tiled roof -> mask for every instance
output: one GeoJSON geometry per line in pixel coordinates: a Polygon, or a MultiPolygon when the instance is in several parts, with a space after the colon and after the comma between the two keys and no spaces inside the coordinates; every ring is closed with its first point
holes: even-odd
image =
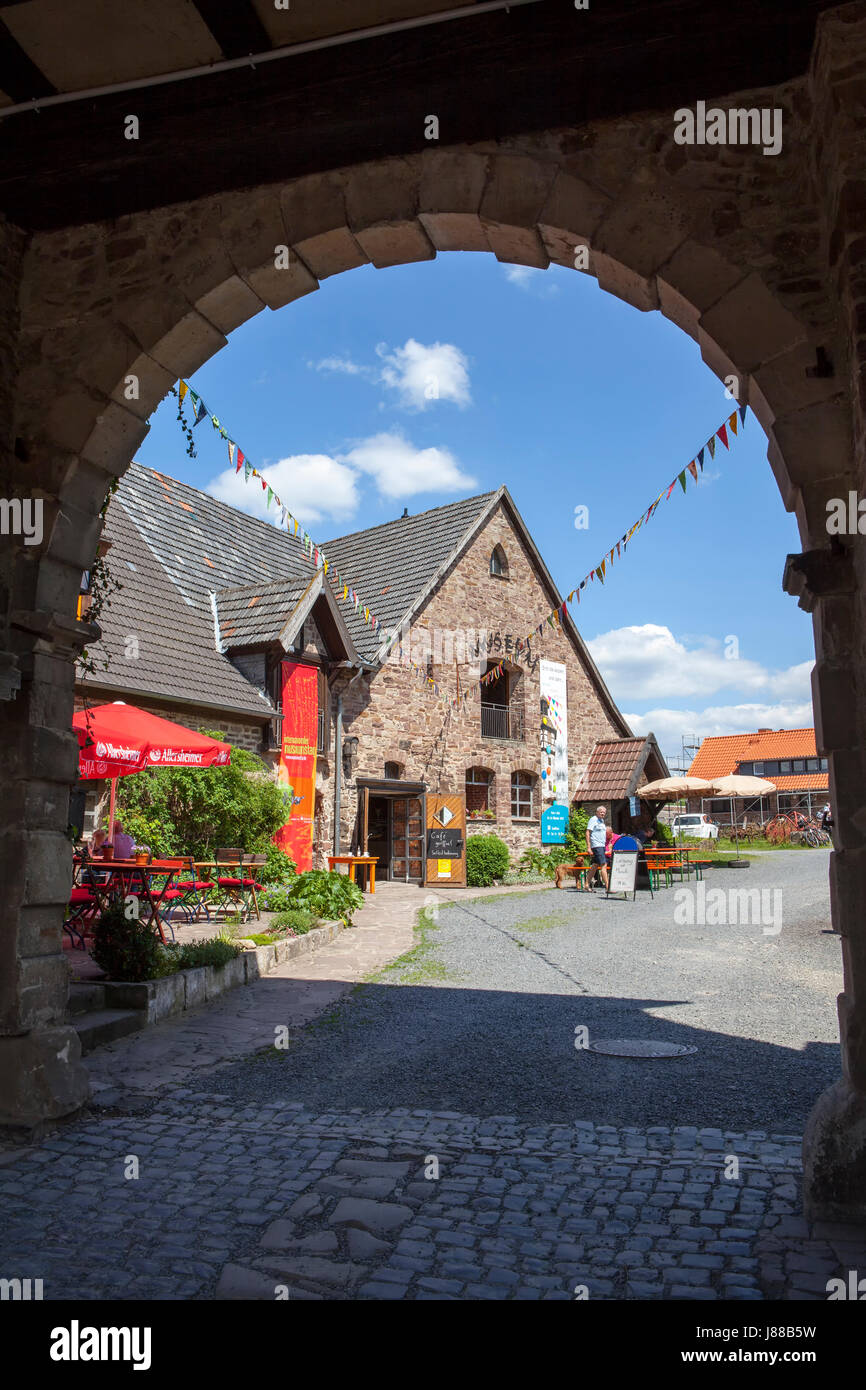
{"type": "Polygon", "coordinates": [[[103,633],[101,642],[89,648],[98,672],[85,683],[112,690],[179,699],[262,716],[272,712],[270,704],[216,648],[213,619],[209,604],[196,607],[186,603],[167,578],[125,509],[110,506],[104,536],[114,542],[108,558],[111,574],[122,586],[114,592],[98,621],[103,633]],[[106,655],[110,659],[107,671],[101,668],[106,655]]]}
{"type": "Polygon", "coordinates": [[[828,773],[814,773],[787,775],[780,776],[773,774],[768,779],[776,786],[777,790],[782,792],[795,791],[829,791],[829,780],[828,773]]]}
{"type": "Polygon", "coordinates": [[[734,773],[741,762],[812,757],[817,755],[814,727],[789,730],[760,730],[750,733],[705,738],[689,769],[689,775],[710,778],[734,773]]]}
{"type": "Polygon", "coordinates": [[[316,574],[304,578],[281,579],[271,584],[219,589],[216,594],[216,605],[221,640],[230,647],[239,647],[277,640],[289,616],[297,607],[311,585],[318,587],[316,574]]]}
{"type": "Polygon", "coordinates": [[[127,512],[186,601],[200,606],[208,603],[208,594],[216,589],[249,586],[289,578],[309,580],[315,571],[300,542],[270,523],[253,518],[195,488],[133,462],[123,479],[109,509],[109,518],[118,506],[127,512]]]}
{"type": "MultiPolygon", "coordinates": [[[[396,628],[411,605],[424,593],[440,567],[456,549],[496,496],[496,492],[489,492],[338,538],[324,544],[326,555],[335,562],[379,619],[385,632],[396,628]]],[[[371,660],[381,644],[382,633],[373,633],[360,616],[344,606],[348,626],[361,655],[371,660]]]]}
{"type": "Polygon", "coordinates": [[[643,771],[647,769],[649,781],[670,775],[654,738],[650,735],[646,737],[602,741],[595,745],[582,781],[572,796],[572,801],[586,801],[594,799],[617,800],[635,794],[643,771]]]}

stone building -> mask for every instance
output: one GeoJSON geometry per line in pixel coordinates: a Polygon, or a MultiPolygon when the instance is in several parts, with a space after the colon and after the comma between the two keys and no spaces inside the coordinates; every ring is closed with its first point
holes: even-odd
{"type": "Polygon", "coordinates": [[[736,798],[689,798],[688,811],[704,811],[721,824],[742,823],[744,819],[763,822],[778,813],[796,812],[813,818],[829,799],[828,759],[818,755],[814,728],[778,730],[763,728],[748,733],[707,737],[703,740],[689,768],[688,775],[707,779],[735,775],[763,778],[773,783],[777,790],[762,797],[736,798]]]}
{"type": "MultiPolygon", "coordinates": [[[[99,619],[103,638],[89,650],[91,669],[79,672],[76,702],[96,704],[120,698],[192,727],[213,729],[277,767],[281,742],[281,674],[286,660],[317,667],[318,701],[314,862],[323,865],[327,854],[362,849],[379,857],[382,876],[423,880],[427,795],[466,797],[468,832],[495,831],[515,853],[541,844],[541,812],[555,797],[547,793],[542,718],[542,662],[564,675],[568,778],[554,799],[566,800],[569,787],[593,796],[584,779],[595,749],[623,741],[632,763],[643,745],[626,726],[570,617],[565,615],[527,645],[526,636],[563,601],[506,488],[386,523],[324,544],[325,553],[377,613],[381,625],[373,629],[307,556],[298,540],[179,481],[136,464],[126,474],[108,510],[104,534],[114,591],[99,619]],[[462,709],[450,707],[454,694],[473,689],[462,709]],[[479,678],[502,663],[501,673],[479,689],[479,678]]],[[[98,797],[92,793],[87,811],[92,826],[98,797]]]]}

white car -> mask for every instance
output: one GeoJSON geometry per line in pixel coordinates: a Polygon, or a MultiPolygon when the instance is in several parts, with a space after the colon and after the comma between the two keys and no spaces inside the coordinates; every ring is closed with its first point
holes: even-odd
{"type": "Polygon", "coordinates": [[[705,814],[687,814],[675,817],[670,825],[674,838],[684,838],[711,839],[718,838],[718,826],[709,820],[705,814]]]}

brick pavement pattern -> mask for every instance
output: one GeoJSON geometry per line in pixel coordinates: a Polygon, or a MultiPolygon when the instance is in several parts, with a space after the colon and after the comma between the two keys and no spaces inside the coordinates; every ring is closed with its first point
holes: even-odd
{"type": "Polygon", "coordinates": [[[0,1199],[9,1215],[0,1243],[0,1273],[42,1279],[47,1299],[570,1299],[813,1300],[826,1298],[827,1280],[866,1267],[866,1230],[808,1224],[797,1216],[800,1138],[688,1128],[525,1125],[508,1116],[481,1117],[420,1110],[310,1114],[299,1104],[238,1106],[225,1097],[170,1086],[148,1116],[105,1114],[59,1130],[37,1148],[8,1152],[0,1169],[0,1199]],[[739,1179],[725,1178],[727,1155],[739,1158],[739,1179]]]}

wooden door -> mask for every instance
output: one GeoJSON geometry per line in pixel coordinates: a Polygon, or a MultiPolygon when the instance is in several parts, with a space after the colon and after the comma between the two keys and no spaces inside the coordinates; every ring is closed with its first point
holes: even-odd
{"type": "Polygon", "coordinates": [[[420,883],[424,882],[424,832],[421,797],[395,797],[392,802],[391,877],[401,881],[414,881],[420,883]]]}
{"type": "Polygon", "coordinates": [[[355,831],[352,839],[351,852],[355,854],[366,855],[367,849],[369,822],[369,789],[361,786],[358,790],[358,807],[355,825],[355,831]]]}
{"type": "Polygon", "coordinates": [[[432,885],[436,884],[466,886],[466,807],[464,794],[446,795],[428,793],[426,822],[427,842],[425,846],[426,866],[426,883],[432,885]],[[459,854],[454,857],[429,856],[431,831],[436,832],[434,838],[447,845],[450,850],[459,845],[459,854]]]}

